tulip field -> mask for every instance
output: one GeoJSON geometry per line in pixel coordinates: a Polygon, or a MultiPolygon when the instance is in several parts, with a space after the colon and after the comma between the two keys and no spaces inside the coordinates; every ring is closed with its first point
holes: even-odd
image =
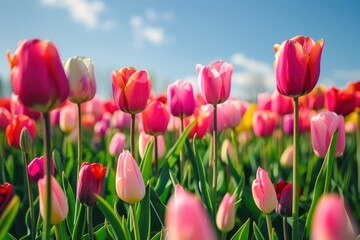
{"type": "Polygon", "coordinates": [[[114,95],[108,99],[100,99],[96,94],[95,68],[90,58],[76,56],[67,60],[61,59],[54,43],[38,39],[22,40],[14,52],[7,51],[13,95],[0,98],[0,239],[103,239],[150,240],[281,239],[303,239],[326,240],[359,239],[360,205],[360,81],[349,82],[344,89],[318,84],[321,71],[321,57],[325,40],[316,41],[306,36],[297,36],[274,45],[274,73],[276,77],[276,88],[270,93],[262,93],[254,97],[257,101],[249,102],[231,96],[231,82],[234,66],[226,61],[217,60],[207,65],[197,64],[194,68],[198,76],[199,93],[187,80],[177,80],[167,86],[167,92],[156,94],[152,91],[152,83],[156,81],[146,70],[123,66],[112,72],[109,86],[114,95]]]}

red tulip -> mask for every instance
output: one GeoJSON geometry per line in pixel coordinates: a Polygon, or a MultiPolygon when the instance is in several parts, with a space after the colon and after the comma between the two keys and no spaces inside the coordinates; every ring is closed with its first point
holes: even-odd
{"type": "Polygon", "coordinates": [[[171,114],[176,117],[184,116],[188,116],[192,114],[194,111],[196,104],[193,88],[192,84],[190,82],[183,80],[178,80],[168,86],[167,97],[168,104],[170,111],[171,114]]]}
{"type": "Polygon", "coordinates": [[[355,92],[347,90],[341,90],[334,87],[332,87],[326,91],[326,100],[327,108],[328,110],[344,116],[346,116],[352,112],[353,110],[354,112],[357,102],[357,98],[355,92]]]}
{"type": "Polygon", "coordinates": [[[150,79],[146,70],[135,71],[137,70],[131,66],[127,68],[123,68],[118,71],[116,70],[112,72],[112,84],[113,94],[114,100],[120,110],[131,114],[135,114],[140,112],[144,110],[147,104],[150,95],[151,85],[150,79]]]}
{"type": "Polygon", "coordinates": [[[36,125],[34,120],[25,115],[17,115],[12,118],[11,123],[7,126],[6,130],[6,134],[8,142],[9,145],[13,147],[21,149],[20,148],[20,138],[22,129],[25,127],[27,128],[29,132],[32,139],[33,141],[36,133],[36,125]]]}
{"type": "Polygon", "coordinates": [[[2,214],[11,200],[14,195],[14,189],[12,185],[8,183],[4,183],[3,185],[0,185],[0,218],[2,214]]]}
{"type": "Polygon", "coordinates": [[[19,99],[24,106],[40,112],[45,112],[53,109],[60,105],[69,95],[69,83],[64,71],[56,46],[51,42],[37,39],[20,41],[18,47],[13,56],[8,50],[7,57],[10,65],[12,86],[15,94],[19,96],[19,99]]]}
{"type": "Polygon", "coordinates": [[[281,178],[276,185],[275,183],[275,190],[277,197],[276,211],[279,215],[289,217],[292,215],[292,195],[293,187],[292,183],[285,182],[281,178]]]}
{"type": "Polygon", "coordinates": [[[102,164],[96,163],[91,164],[85,161],[81,166],[79,174],[78,182],[77,187],[77,198],[79,201],[87,206],[95,206],[97,202],[96,198],[94,194],[102,195],[103,186],[103,180],[105,176],[106,172],[106,168],[102,164]]]}
{"type": "Polygon", "coordinates": [[[315,86],[318,80],[320,72],[320,63],[324,42],[322,39],[315,43],[313,39],[307,36],[297,36],[289,40],[284,41],[281,45],[275,45],[274,48],[276,52],[274,64],[277,82],[275,83],[280,94],[291,97],[297,97],[308,94],[315,86]]]}
{"type": "Polygon", "coordinates": [[[221,103],[225,101],[229,98],[231,86],[231,79],[233,71],[233,65],[228,63],[224,61],[214,61],[207,66],[203,66],[199,64],[196,65],[196,70],[198,74],[198,82],[200,87],[200,91],[203,98],[207,103],[212,105],[221,103]]]}
{"type": "Polygon", "coordinates": [[[170,115],[165,107],[160,101],[155,100],[151,102],[150,102],[143,112],[141,114],[141,119],[142,127],[145,133],[149,135],[155,136],[162,135],[167,131],[167,127],[169,122],[170,115]]]}
{"type": "Polygon", "coordinates": [[[6,108],[2,107],[0,107],[0,131],[4,131],[11,121],[11,117],[12,118],[10,113],[6,108]]]}

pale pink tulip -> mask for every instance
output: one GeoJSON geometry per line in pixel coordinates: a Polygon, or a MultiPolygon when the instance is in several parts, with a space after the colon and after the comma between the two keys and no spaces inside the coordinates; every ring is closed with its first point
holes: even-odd
{"type": "Polygon", "coordinates": [[[216,224],[219,229],[223,232],[228,232],[233,229],[233,228],[235,224],[235,198],[228,193],[226,193],[223,198],[220,204],[216,217],[216,224]]]}
{"type": "Polygon", "coordinates": [[[252,193],[255,203],[259,209],[263,212],[267,214],[269,214],[275,209],[277,200],[276,193],[273,185],[266,171],[259,167],[257,170],[256,179],[253,181],[252,186],[252,193]]]}
{"type": "Polygon", "coordinates": [[[116,156],[120,155],[121,151],[122,153],[126,145],[126,136],[125,134],[120,132],[116,132],[112,137],[112,138],[109,144],[109,151],[110,155],[115,156],[116,156]]]}

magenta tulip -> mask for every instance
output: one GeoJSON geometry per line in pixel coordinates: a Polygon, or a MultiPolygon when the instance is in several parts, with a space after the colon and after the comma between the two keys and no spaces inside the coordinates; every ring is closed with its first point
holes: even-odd
{"type": "Polygon", "coordinates": [[[145,186],[143,178],[139,168],[135,160],[129,151],[125,149],[119,156],[117,165],[116,178],[116,191],[120,199],[130,204],[135,203],[141,200],[145,195],[145,186]]]}
{"type": "Polygon", "coordinates": [[[194,96],[193,86],[190,82],[183,80],[178,80],[168,86],[167,93],[167,100],[170,111],[171,114],[176,117],[187,116],[191,115],[194,111],[196,105],[195,94],[194,96]]]}
{"type": "MultiPolygon", "coordinates": [[[[68,213],[69,208],[68,203],[68,201],[61,187],[55,178],[55,177],[51,176],[51,216],[50,223],[54,225],[59,224],[65,219],[68,213]]],[[[41,216],[46,220],[48,220],[44,218],[46,217],[45,213],[46,209],[45,204],[46,206],[46,175],[45,177],[39,180],[38,183],[40,210],[41,216]]]]}
{"type": "Polygon", "coordinates": [[[276,52],[274,65],[277,83],[275,83],[280,94],[291,97],[297,97],[308,94],[315,86],[318,81],[320,70],[320,63],[324,42],[322,39],[315,43],[312,38],[305,36],[297,36],[289,40],[284,41],[281,45],[275,45],[274,48],[276,52]]]}
{"type": "MultiPolygon", "coordinates": [[[[27,167],[27,172],[28,170],[29,177],[32,182],[36,183],[45,176],[45,156],[42,156],[38,158],[34,158],[27,167]]],[[[53,158],[51,158],[51,174],[54,175],[55,171],[55,166],[53,158]]]]}
{"type": "Polygon", "coordinates": [[[138,113],[144,110],[147,104],[148,99],[150,95],[151,85],[150,79],[147,71],[143,70],[138,71],[134,68],[130,67],[128,68],[124,68],[118,71],[116,70],[112,72],[112,87],[114,100],[120,110],[127,113],[134,114],[138,113]]]}
{"type": "Polygon", "coordinates": [[[252,193],[255,203],[259,209],[263,212],[267,214],[270,214],[276,207],[276,203],[277,199],[275,190],[273,185],[266,171],[259,167],[257,170],[256,179],[253,181],[252,186],[252,193]]]}
{"type": "Polygon", "coordinates": [[[235,198],[228,193],[226,193],[223,198],[220,204],[216,217],[216,224],[219,229],[223,232],[228,232],[233,229],[233,228],[235,224],[235,198]]]}
{"type": "Polygon", "coordinates": [[[272,134],[276,127],[277,121],[277,115],[273,112],[266,110],[259,110],[261,111],[256,111],[253,116],[253,124],[252,124],[255,135],[259,137],[266,137],[271,135],[272,134]]]}
{"type": "Polygon", "coordinates": [[[211,225],[211,221],[206,211],[203,206],[202,202],[194,195],[185,191],[182,187],[175,187],[175,192],[170,198],[167,204],[167,208],[165,214],[165,224],[167,235],[167,239],[172,240],[189,240],[198,239],[215,240],[216,236],[213,230],[211,225]]]}
{"type": "Polygon", "coordinates": [[[106,168],[102,164],[96,163],[92,164],[85,162],[81,166],[77,186],[77,198],[79,201],[87,206],[95,206],[97,202],[96,198],[94,194],[102,195],[103,187],[102,188],[104,178],[106,173],[106,168]]]}
{"type": "Polygon", "coordinates": [[[141,114],[141,121],[143,130],[149,135],[155,136],[162,135],[166,132],[170,117],[168,112],[164,105],[164,104],[157,100],[155,100],[150,102],[146,108],[141,114]]]}
{"type": "Polygon", "coordinates": [[[32,39],[30,40],[20,41],[18,47],[13,56],[8,50],[7,55],[11,70],[11,80],[14,93],[19,96],[21,103],[27,107],[40,112],[46,112],[55,108],[64,102],[69,95],[69,83],[64,71],[56,46],[51,42],[38,39],[32,39]]]}
{"type": "Polygon", "coordinates": [[[271,110],[281,116],[288,114],[293,113],[293,103],[292,98],[279,94],[279,92],[275,90],[272,95],[271,98],[271,110]]]}
{"type": "Polygon", "coordinates": [[[334,112],[324,111],[315,116],[311,120],[311,137],[313,149],[315,153],[318,157],[324,158],[328,150],[334,132],[338,129],[338,136],[335,153],[335,157],[339,157],[343,154],[345,147],[345,138],[344,119],[342,115],[338,115],[334,112]]]}
{"type": "Polygon", "coordinates": [[[229,98],[231,86],[231,79],[233,71],[233,65],[228,63],[224,61],[214,61],[207,66],[203,66],[199,64],[196,65],[196,70],[198,74],[198,81],[202,98],[208,103],[213,105],[221,103],[225,101],[229,98]]]}

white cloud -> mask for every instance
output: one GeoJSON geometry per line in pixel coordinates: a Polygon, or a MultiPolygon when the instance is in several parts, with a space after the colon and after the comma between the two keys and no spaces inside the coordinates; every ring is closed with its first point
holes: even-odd
{"type": "Polygon", "coordinates": [[[94,29],[101,28],[107,30],[112,28],[115,26],[115,22],[110,20],[104,21],[105,22],[100,21],[100,15],[104,12],[106,8],[105,3],[101,0],[45,0],[41,0],[41,3],[46,6],[64,8],[68,11],[71,17],[74,21],[85,25],[89,29],[94,29]]]}
{"type": "Polygon", "coordinates": [[[161,24],[165,22],[170,21],[174,19],[173,13],[167,11],[159,13],[153,9],[148,8],[145,12],[143,16],[135,15],[130,18],[129,24],[132,29],[134,40],[134,47],[138,49],[142,48],[145,42],[149,42],[149,43],[158,45],[165,44],[173,44],[175,41],[175,37],[168,35],[165,29],[161,24]]]}
{"type": "Polygon", "coordinates": [[[262,92],[273,92],[275,88],[276,82],[273,68],[270,64],[246,57],[245,55],[240,53],[236,53],[231,57],[231,61],[234,65],[234,71],[232,79],[232,86],[231,95],[241,99],[252,100],[256,99],[258,94],[262,92]],[[239,72],[238,68],[242,69],[239,72]]]}

